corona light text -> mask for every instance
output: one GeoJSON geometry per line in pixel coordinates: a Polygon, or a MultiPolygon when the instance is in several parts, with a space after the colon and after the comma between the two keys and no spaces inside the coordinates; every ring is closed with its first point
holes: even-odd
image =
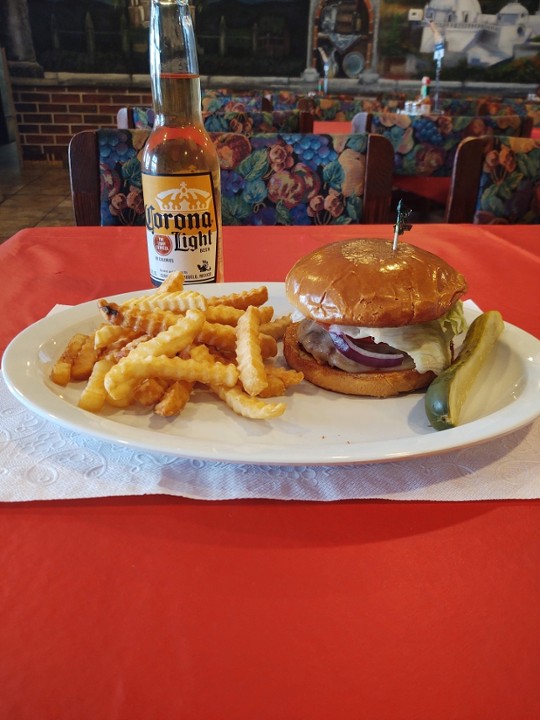
{"type": "Polygon", "coordinates": [[[173,235],[175,242],[174,250],[183,252],[188,251],[195,251],[203,247],[206,247],[212,245],[212,232],[204,233],[200,230],[197,235],[187,235],[183,233],[174,233],[173,235]]]}
{"type": "Polygon", "coordinates": [[[146,225],[149,231],[153,232],[157,230],[173,232],[175,231],[180,232],[187,230],[211,229],[212,225],[212,216],[210,212],[192,213],[163,213],[158,210],[154,206],[150,205],[145,207],[146,219],[146,225]]]}

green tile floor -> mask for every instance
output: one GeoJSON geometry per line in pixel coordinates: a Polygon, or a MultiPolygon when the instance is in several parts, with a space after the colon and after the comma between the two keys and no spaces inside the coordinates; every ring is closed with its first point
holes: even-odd
{"type": "Polygon", "coordinates": [[[0,146],[0,244],[21,229],[36,226],[63,226],[75,224],[72,207],[68,168],[45,163],[19,164],[12,145],[0,146]]]}

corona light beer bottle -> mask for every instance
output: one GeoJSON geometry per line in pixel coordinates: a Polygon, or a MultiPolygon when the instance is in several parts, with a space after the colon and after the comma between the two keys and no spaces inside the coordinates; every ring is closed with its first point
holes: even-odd
{"type": "Polygon", "coordinates": [[[218,282],[222,280],[222,258],[220,168],[216,150],[204,127],[202,118],[200,84],[195,38],[188,0],[151,0],[150,32],[149,36],[150,70],[155,121],[143,154],[142,179],[151,283],[158,287],[172,271],[182,270],[186,284],[218,282]]]}

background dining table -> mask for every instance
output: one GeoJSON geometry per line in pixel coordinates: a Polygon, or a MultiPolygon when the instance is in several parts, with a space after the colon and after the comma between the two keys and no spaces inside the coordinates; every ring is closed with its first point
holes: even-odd
{"type": "MultiPolygon", "coordinates": [[[[1,502],[0,511],[0,718],[23,720],[133,720],[155,718],[191,720],[298,719],[478,720],[540,717],[538,670],[540,663],[540,504],[536,497],[470,501],[432,501],[353,498],[332,502],[248,498],[205,500],[168,494],[112,495],[101,497],[1,502]]],[[[21,231],[0,246],[1,353],[19,332],[51,311],[56,304],[69,305],[150,287],[143,228],[38,227],[21,231]]],[[[537,229],[529,226],[415,225],[404,239],[443,256],[468,278],[468,295],[483,309],[500,308],[505,320],[540,338],[540,244],[537,229]]],[[[281,282],[292,264],[302,255],[330,241],[360,236],[392,238],[391,225],[304,227],[227,227],[224,231],[225,281],[246,283],[281,282]]],[[[0,407],[0,486],[17,483],[20,467],[6,462],[11,441],[4,428],[13,425],[14,402],[0,407]]],[[[465,491],[473,449],[461,457],[460,483],[465,491]]],[[[382,484],[388,484],[389,470],[384,462],[371,469],[382,484]]],[[[540,482],[540,457],[529,465],[531,480],[540,482]]],[[[530,429],[520,429],[517,439],[530,442],[530,429]]],[[[324,484],[322,470],[312,467],[314,480],[324,484]]],[[[512,486],[512,467],[506,467],[506,479],[512,486]]],[[[439,467],[449,471],[443,454],[439,467]]]]}

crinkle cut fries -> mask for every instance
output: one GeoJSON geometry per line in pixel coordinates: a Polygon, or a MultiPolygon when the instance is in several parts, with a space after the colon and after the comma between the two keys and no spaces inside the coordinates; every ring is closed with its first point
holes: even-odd
{"type": "Polygon", "coordinates": [[[51,371],[50,377],[57,384],[64,386],[73,381],[86,382],[78,403],[80,408],[98,414],[106,405],[122,408],[137,404],[151,408],[154,413],[166,417],[177,416],[189,401],[195,388],[201,385],[221,399],[237,414],[251,419],[269,419],[282,415],[286,407],[284,401],[266,401],[284,395],[288,388],[302,382],[303,374],[274,364],[278,350],[277,344],[291,320],[289,315],[274,318],[274,309],[267,304],[269,290],[264,286],[228,295],[207,298],[196,291],[183,289],[183,274],[175,271],[152,293],[131,299],[121,305],[102,299],[98,304],[103,323],[91,334],[76,333],[69,341],[51,371]]]}

